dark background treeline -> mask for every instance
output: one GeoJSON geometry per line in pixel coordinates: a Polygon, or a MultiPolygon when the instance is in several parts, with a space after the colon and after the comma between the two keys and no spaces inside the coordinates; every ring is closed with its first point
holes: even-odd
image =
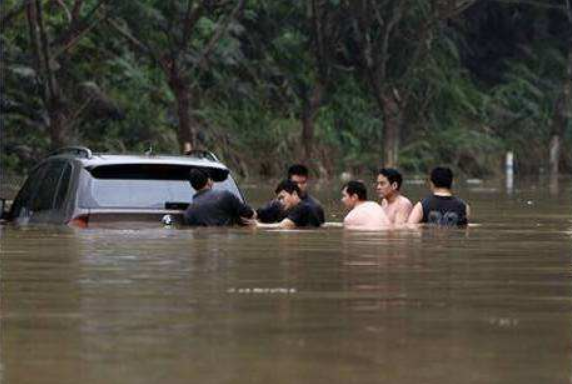
{"type": "Polygon", "coordinates": [[[520,173],[571,171],[572,167],[571,87],[572,77],[572,13],[569,0],[299,0],[277,1],[241,0],[3,0],[1,4],[1,165],[4,170],[23,172],[54,148],[70,144],[82,144],[98,151],[143,152],[151,146],[156,153],[176,153],[196,147],[214,150],[229,166],[246,176],[276,176],[290,161],[305,161],[326,175],[344,170],[363,171],[382,165],[396,165],[408,172],[422,172],[438,163],[448,164],[470,176],[488,176],[501,172],[505,152],[514,151],[520,173]]]}

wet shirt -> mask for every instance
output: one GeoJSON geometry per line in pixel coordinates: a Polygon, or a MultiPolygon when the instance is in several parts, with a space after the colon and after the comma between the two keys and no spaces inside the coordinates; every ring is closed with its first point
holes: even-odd
{"type": "Polygon", "coordinates": [[[464,201],[454,196],[443,196],[431,195],[422,200],[423,216],[422,222],[424,223],[435,224],[445,226],[463,226],[468,224],[467,213],[467,206],[464,201]]]}
{"type": "Polygon", "coordinates": [[[249,206],[241,202],[240,199],[229,191],[207,189],[196,193],[193,198],[193,200],[185,212],[184,216],[184,220],[187,225],[196,226],[227,226],[241,223],[240,217],[251,218],[255,212],[249,206]]]}
{"type": "MultiPolygon", "coordinates": [[[[264,223],[273,223],[282,221],[286,217],[286,213],[283,208],[279,201],[273,200],[257,210],[257,216],[260,221],[264,223]]],[[[325,216],[324,211],[319,202],[314,198],[307,193],[302,199],[302,201],[308,204],[318,218],[322,225],[325,221],[325,216]]]]}
{"type": "Polygon", "coordinates": [[[315,214],[318,218],[322,225],[325,221],[325,214],[320,202],[308,194],[306,194],[302,199],[302,201],[306,202],[311,208],[314,212],[315,214]]]}
{"type": "Polygon", "coordinates": [[[301,201],[301,202],[286,212],[286,218],[290,220],[298,227],[319,227],[322,223],[314,208],[310,204],[305,201],[301,201]]]}

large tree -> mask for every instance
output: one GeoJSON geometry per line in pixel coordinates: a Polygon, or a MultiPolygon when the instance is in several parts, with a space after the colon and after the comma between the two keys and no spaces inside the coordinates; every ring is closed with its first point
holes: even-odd
{"type": "MultiPolygon", "coordinates": [[[[28,37],[27,50],[17,58],[11,55],[2,59],[2,65],[10,70],[33,79],[37,87],[42,105],[42,110],[46,111],[47,118],[43,119],[47,129],[52,147],[61,147],[69,142],[72,130],[89,102],[89,97],[73,100],[73,96],[81,87],[81,79],[74,78],[72,73],[77,65],[74,55],[74,49],[86,40],[86,36],[98,25],[105,16],[105,4],[108,0],[83,0],[44,2],[40,0],[25,0],[20,2],[14,2],[1,14],[3,35],[9,27],[21,32],[25,29],[17,25],[15,21],[26,16],[28,37]]],[[[8,89],[6,98],[14,98],[15,89],[8,89]]],[[[34,95],[27,95],[27,100],[21,100],[23,104],[32,99],[34,95]]],[[[18,32],[12,32],[13,36],[18,40],[18,32]]],[[[33,114],[32,108],[28,108],[28,114],[33,114]]]]}
{"type": "Polygon", "coordinates": [[[245,0],[224,1],[220,0],[176,0],[170,1],[156,0],[125,2],[117,6],[117,17],[108,19],[109,24],[122,36],[142,55],[160,67],[175,98],[178,121],[178,137],[182,152],[186,152],[197,147],[200,128],[200,122],[194,111],[200,103],[202,74],[211,69],[212,58],[218,53],[224,58],[224,53],[216,52],[225,48],[234,49],[234,44],[224,44],[223,40],[232,38],[228,31],[239,31],[236,21],[244,7],[245,0]]]}
{"type": "Polygon", "coordinates": [[[383,162],[385,166],[395,166],[398,161],[400,137],[402,132],[405,111],[411,95],[409,83],[416,69],[424,58],[431,53],[431,48],[438,29],[448,20],[460,14],[477,0],[446,0],[438,1],[416,0],[345,0],[344,5],[344,12],[349,18],[345,51],[348,62],[356,68],[358,76],[376,101],[383,119],[383,162]]]}

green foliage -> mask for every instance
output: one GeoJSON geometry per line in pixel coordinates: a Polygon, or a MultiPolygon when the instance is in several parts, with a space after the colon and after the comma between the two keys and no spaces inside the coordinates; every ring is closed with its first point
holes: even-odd
{"type": "MultiPolygon", "coordinates": [[[[546,167],[548,148],[556,103],[561,94],[566,66],[566,58],[561,51],[544,43],[530,47],[523,59],[507,61],[508,70],[505,76],[505,81],[493,88],[492,96],[487,107],[488,118],[496,133],[506,144],[507,149],[514,150],[519,165],[523,171],[532,172],[537,171],[539,166],[546,167]]],[[[567,135],[572,131],[572,122],[568,121],[567,135]]]]}
{"type": "Polygon", "coordinates": [[[380,163],[382,147],[382,130],[383,122],[377,111],[377,107],[374,101],[365,94],[358,83],[351,77],[341,78],[329,103],[321,110],[317,120],[318,126],[317,133],[320,141],[331,147],[338,148],[339,156],[336,167],[341,170],[346,168],[358,170],[362,167],[375,168],[380,163]]]}
{"type": "MultiPolygon", "coordinates": [[[[332,172],[348,169],[359,171],[378,166],[382,158],[384,117],[366,76],[360,71],[355,30],[346,10],[353,2],[334,0],[317,2],[328,15],[328,44],[319,64],[309,1],[276,2],[248,1],[238,18],[230,22],[225,33],[204,63],[197,65],[210,39],[236,2],[208,2],[187,43],[177,54],[173,48],[182,44],[187,1],[142,0],[109,3],[101,12],[151,49],[154,55],[144,54],[103,21],[79,38],[72,48],[53,61],[71,121],[68,142],[84,144],[102,151],[144,151],[151,145],[156,152],[178,153],[176,100],[169,83],[168,72],[157,64],[160,59],[174,59],[188,81],[193,101],[192,117],[199,121],[203,143],[244,174],[278,175],[288,163],[301,158],[301,118],[317,80],[326,83],[315,117],[315,160],[332,172]],[[86,87],[101,93],[98,101],[85,94],[86,87]]],[[[435,164],[448,164],[463,172],[481,176],[498,173],[505,150],[515,150],[520,171],[536,172],[539,166],[545,166],[555,107],[564,87],[568,48],[564,42],[566,18],[523,4],[503,4],[494,16],[483,6],[470,7],[462,17],[432,25],[431,33],[422,34],[434,9],[429,1],[409,0],[390,37],[383,90],[395,88],[401,96],[407,95],[401,135],[400,167],[409,172],[424,172],[435,164]],[[495,30],[489,26],[494,20],[505,29],[495,30]]],[[[1,167],[18,170],[27,169],[50,150],[49,123],[43,75],[37,73],[25,13],[12,21],[0,37],[2,79],[0,93],[2,118],[1,167]]],[[[69,21],[58,2],[47,2],[44,7],[48,36],[54,48],[69,21]]],[[[388,22],[396,15],[395,2],[377,2],[381,18],[388,22]]],[[[372,26],[368,34],[375,49],[381,49],[383,30],[372,26]]],[[[565,147],[572,143],[572,121],[564,135],[565,147]]],[[[4,1],[2,13],[18,4],[15,0],[4,1]]],[[[565,150],[567,168],[572,167],[572,151],[565,150]]],[[[98,1],[86,1],[85,15],[98,1]]]]}

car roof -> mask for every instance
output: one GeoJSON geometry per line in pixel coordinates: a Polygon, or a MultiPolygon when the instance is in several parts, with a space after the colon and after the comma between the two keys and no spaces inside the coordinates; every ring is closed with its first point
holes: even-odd
{"type": "Polygon", "coordinates": [[[136,155],[114,154],[101,154],[95,153],[88,158],[75,156],[66,154],[51,156],[45,160],[57,159],[58,158],[67,159],[71,158],[78,161],[86,168],[93,168],[105,165],[145,164],[163,164],[196,167],[206,167],[224,170],[229,170],[226,166],[219,162],[210,159],[190,156],[162,155],[136,155]]]}

